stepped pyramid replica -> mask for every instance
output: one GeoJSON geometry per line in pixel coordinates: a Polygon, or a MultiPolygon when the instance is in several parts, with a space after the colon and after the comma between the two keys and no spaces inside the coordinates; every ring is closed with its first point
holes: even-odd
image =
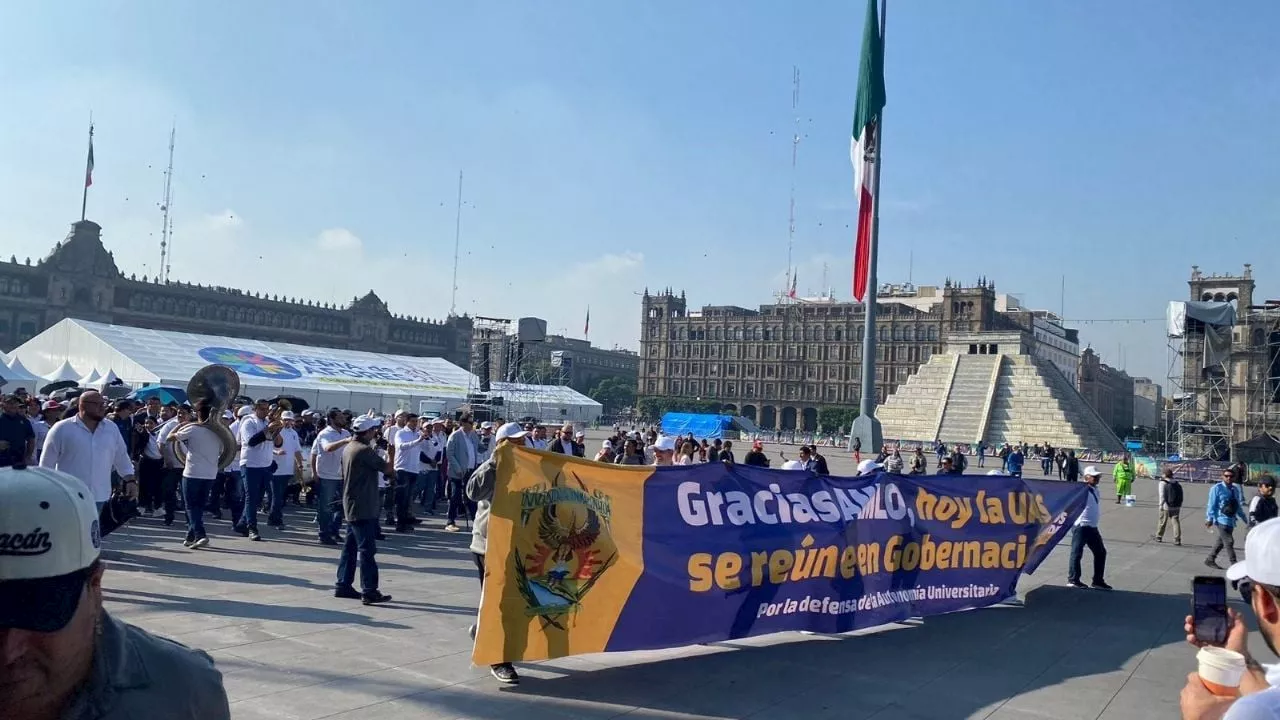
{"type": "Polygon", "coordinates": [[[943,354],[933,356],[876,410],[886,438],[908,441],[955,443],[974,443],[981,438],[989,445],[1047,442],[1056,447],[1110,451],[1123,450],[1122,442],[1053,364],[1031,354],[1031,338],[1023,332],[986,332],[978,333],[953,333],[943,354]]]}

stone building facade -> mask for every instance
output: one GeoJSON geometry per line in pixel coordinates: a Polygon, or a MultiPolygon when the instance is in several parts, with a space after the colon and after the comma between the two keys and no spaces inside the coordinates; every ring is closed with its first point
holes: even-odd
{"type": "Polygon", "coordinates": [[[394,315],[373,291],[341,308],[306,300],[262,296],[237,289],[169,281],[162,283],[122,273],[101,240],[101,226],[90,220],[73,223],[71,232],[44,260],[0,263],[0,349],[11,350],[60,320],[68,317],[128,326],[414,356],[441,357],[464,368],[468,366],[473,321],[468,316],[455,317],[439,322],[394,315]]]}
{"type": "MultiPolygon", "coordinates": [[[[683,293],[677,295],[668,289],[653,295],[646,290],[642,299],[642,325],[638,396],[643,397],[682,397],[719,402],[724,411],[741,414],[767,429],[817,430],[818,410],[823,407],[858,407],[861,391],[861,360],[865,305],[827,300],[768,304],[755,309],[732,306],[706,306],[690,311],[683,293]]],[[[949,333],[1021,329],[1016,321],[997,312],[994,285],[983,280],[971,288],[948,282],[942,287],[884,288],[878,293],[876,401],[878,405],[933,355],[942,351],[949,333]]]]}
{"type": "Polygon", "coordinates": [[[1131,434],[1134,424],[1134,379],[1123,371],[1101,362],[1099,355],[1091,348],[1086,348],[1081,354],[1078,385],[1079,391],[1086,401],[1108,424],[1117,435],[1123,438],[1131,434]]]}
{"type": "Polygon", "coordinates": [[[1154,382],[1149,377],[1134,378],[1134,413],[1133,426],[1143,428],[1150,432],[1162,437],[1165,421],[1163,389],[1159,383],[1154,382]]]}
{"type": "Polygon", "coordinates": [[[596,348],[588,340],[548,334],[542,342],[525,342],[521,348],[516,335],[508,333],[504,327],[497,325],[483,328],[477,327],[473,334],[470,369],[479,377],[484,368],[482,359],[487,349],[490,382],[517,380],[568,386],[586,395],[604,378],[616,377],[634,386],[638,378],[639,358],[633,350],[596,348]],[[519,353],[523,353],[521,364],[524,370],[520,377],[513,377],[512,373],[519,353]],[[536,372],[539,377],[532,377],[529,372],[536,372]]]}

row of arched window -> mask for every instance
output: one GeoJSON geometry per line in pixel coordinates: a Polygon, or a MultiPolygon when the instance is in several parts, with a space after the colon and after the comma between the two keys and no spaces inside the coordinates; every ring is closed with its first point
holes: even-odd
{"type": "Polygon", "coordinates": [[[132,310],[175,316],[214,320],[231,323],[250,324],[261,327],[274,327],[325,333],[344,334],[349,332],[344,320],[284,313],[268,310],[226,305],[211,305],[183,298],[161,297],[135,294],[130,297],[129,305],[132,310]]]}
{"type": "MultiPolygon", "coordinates": [[[[842,341],[846,339],[844,328],[827,326],[793,326],[787,329],[776,326],[771,328],[711,328],[706,330],[681,327],[670,329],[669,340],[750,341],[842,341]]],[[[938,337],[937,327],[933,325],[881,325],[878,332],[880,341],[936,341],[938,337]]],[[[848,335],[849,340],[861,339],[864,329],[862,325],[856,325],[848,335]]]]}
{"type": "Polygon", "coordinates": [[[28,282],[14,278],[13,279],[0,277],[0,295],[16,295],[20,296],[30,294],[30,285],[28,282]]]}

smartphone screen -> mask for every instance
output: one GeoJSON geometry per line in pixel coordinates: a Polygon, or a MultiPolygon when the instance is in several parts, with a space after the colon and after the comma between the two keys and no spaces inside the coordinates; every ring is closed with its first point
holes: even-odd
{"type": "Polygon", "coordinates": [[[1192,612],[1196,638],[1204,643],[1219,644],[1225,642],[1228,628],[1226,585],[1224,577],[1198,576],[1192,580],[1192,612]]]}

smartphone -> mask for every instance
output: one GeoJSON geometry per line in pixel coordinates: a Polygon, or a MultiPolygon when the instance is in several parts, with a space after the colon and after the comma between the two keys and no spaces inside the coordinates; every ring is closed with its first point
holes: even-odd
{"type": "Polygon", "coordinates": [[[1219,646],[1226,640],[1228,627],[1226,583],[1224,578],[1211,576],[1195,576],[1192,581],[1192,615],[1196,639],[1202,642],[1219,646]]]}

